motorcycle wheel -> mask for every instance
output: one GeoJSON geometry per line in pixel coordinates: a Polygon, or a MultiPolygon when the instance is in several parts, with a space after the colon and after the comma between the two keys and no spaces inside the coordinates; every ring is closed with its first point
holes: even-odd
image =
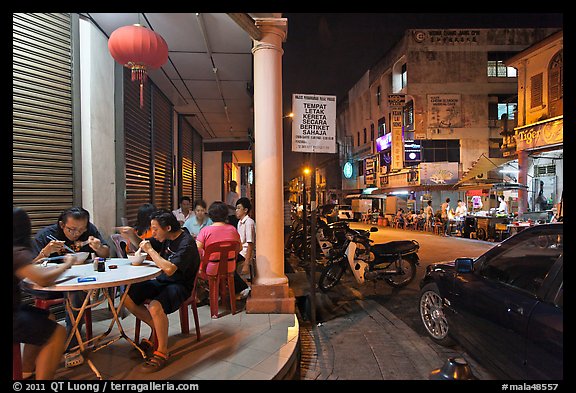
{"type": "Polygon", "coordinates": [[[398,274],[392,275],[385,278],[386,283],[393,287],[397,288],[404,287],[414,280],[416,273],[416,264],[412,261],[405,258],[400,259],[400,267],[399,265],[400,273],[398,274]]]}
{"type": "Polygon", "coordinates": [[[338,284],[345,271],[345,267],[340,263],[333,263],[326,266],[323,270],[319,279],[318,285],[322,292],[326,292],[338,284]]]}

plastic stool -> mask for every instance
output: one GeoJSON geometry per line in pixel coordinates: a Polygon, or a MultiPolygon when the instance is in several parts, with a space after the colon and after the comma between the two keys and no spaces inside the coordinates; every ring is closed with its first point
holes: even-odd
{"type": "MultiPolygon", "coordinates": [[[[35,298],[34,303],[35,307],[46,310],[50,308],[50,306],[55,305],[62,304],[66,303],[64,298],[47,299],[35,298]]],[[[92,327],[91,308],[86,308],[84,313],[84,317],[86,328],[86,336],[89,341],[92,337],[92,327]]]]}
{"type": "Polygon", "coordinates": [[[21,380],[23,379],[22,372],[22,363],[21,352],[20,343],[13,343],[13,380],[21,380]]]}

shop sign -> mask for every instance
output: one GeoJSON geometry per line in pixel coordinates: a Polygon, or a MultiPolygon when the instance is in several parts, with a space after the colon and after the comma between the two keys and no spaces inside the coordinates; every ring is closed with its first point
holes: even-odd
{"type": "Polygon", "coordinates": [[[516,142],[517,150],[525,150],[563,143],[563,119],[559,119],[557,120],[551,121],[531,126],[519,128],[516,128],[515,138],[516,142]]]}
{"type": "Polygon", "coordinates": [[[458,181],[458,162],[428,162],[420,164],[420,174],[421,184],[439,185],[454,184],[458,181]]]}

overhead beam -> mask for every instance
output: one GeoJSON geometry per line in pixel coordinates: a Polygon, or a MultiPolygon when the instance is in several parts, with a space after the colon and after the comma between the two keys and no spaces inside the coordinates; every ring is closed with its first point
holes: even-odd
{"type": "Polygon", "coordinates": [[[227,15],[239,25],[243,30],[247,32],[250,37],[254,40],[260,41],[262,37],[262,33],[255,24],[253,19],[246,13],[227,13],[227,15]]]}

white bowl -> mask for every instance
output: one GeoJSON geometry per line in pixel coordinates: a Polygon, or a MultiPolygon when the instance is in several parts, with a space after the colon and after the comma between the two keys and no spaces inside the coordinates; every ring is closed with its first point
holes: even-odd
{"type": "Polygon", "coordinates": [[[78,252],[71,254],[76,258],[76,262],[73,264],[83,264],[89,256],[90,253],[88,252],[78,252]]]}
{"type": "Polygon", "coordinates": [[[147,253],[141,253],[139,256],[134,254],[128,254],[128,258],[132,265],[139,265],[143,263],[147,256],[147,253]]]}

